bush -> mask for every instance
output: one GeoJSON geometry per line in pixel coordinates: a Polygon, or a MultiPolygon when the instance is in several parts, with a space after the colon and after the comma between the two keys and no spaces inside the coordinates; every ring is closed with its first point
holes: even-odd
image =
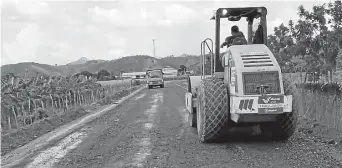
{"type": "Polygon", "coordinates": [[[285,93],[293,95],[293,107],[296,112],[302,117],[321,124],[326,125],[333,128],[342,129],[342,104],[339,102],[342,102],[342,94],[341,84],[333,83],[306,83],[294,84],[290,78],[283,78],[284,84],[284,89],[285,93]]]}
{"type": "Polygon", "coordinates": [[[296,84],[296,87],[300,89],[307,90],[316,93],[324,93],[329,94],[342,95],[342,88],[341,84],[335,83],[299,83],[301,84],[296,84]]]}

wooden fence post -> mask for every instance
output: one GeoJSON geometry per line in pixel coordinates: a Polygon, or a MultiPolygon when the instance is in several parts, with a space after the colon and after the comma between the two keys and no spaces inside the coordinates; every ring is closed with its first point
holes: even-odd
{"type": "Polygon", "coordinates": [[[79,105],[82,105],[82,103],[80,91],[78,91],[78,92],[79,105]]]}
{"type": "Polygon", "coordinates": [[[22,115],[25,117],[26,117],[26,114],[24,114],[24,103],[22,103],[21,106],[22,115]]]}
{"type": "Polygon", "coordinates": [[[8,129],[11,130],[11,123],[10,114],[8,117],[8,129]]]}
{"type": "Polygon", "coordinates": [[[31,114],[31,102],[29,97],[28,105],[29,109],[28,108],[28,113],[31,114]]]}
{"type": "Polygon", "coordinates": [[[37,108],[36,103],[36,99],[33,99],[34,107],[34,111],[35,113],[37,108]]]}
{"type": "Polygon", "coordinates": [[[17,116],[15,111],[14,106],[12,106],[12,110],[14,117],[16,125],[17,130],[19,127],[17,119],[17,116]]]}
{"type": "Polygon", "coordinates": [[[58,106],[59,111],[61,108],[62,108],[60,98],[58,95],[56,102],[58,106]]]}
{"type": "MultiPolygon", "coordinates": [[[[55,105],[57,111],[59,111],[58,100],[54,101],[55,105]]],[[[57,99],[58,99],[58,98],[57,97],[57,99]]]]}
{"type": "Polygon", "coordinates": [[[67,111],[69,109],[68,106],[68,96],[66,94],[65,99],[66,99],[65,104],[67,111]]]}
{"type": "Polygon", "coordinates": [[[65,111],[65,109],[63,97],[58,98],[60,99],[60,105],[63,111],[65,111]]]}
{"type": "Polygon", "coordinates": [[[41,101],[42,108],[44,109],[45,108],[44,105],[42,98],[40,101],[41,101]]]}
{"type": "Polygon", "coordinates": [[[74,101],[74,107],[76,108],[77,103],[76,100],[76,91],[74,91],[74,97],[73,95],[74,101]]]}
{"type": "Polygon", "coordinates": [[[52,107],[53,112],[54,110],[54,103],[52,95],[50,94],[51,103],[52,107]]]}
{"type": "Polygon", "coordinates": [[[92,89],[91,92],[92,103],[95,102],[94,93],[92,89]]]}

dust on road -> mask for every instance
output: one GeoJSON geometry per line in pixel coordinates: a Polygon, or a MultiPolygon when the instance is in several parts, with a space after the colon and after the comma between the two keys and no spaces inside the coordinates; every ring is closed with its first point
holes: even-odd
{"type": "MultiPolygon", "coordinates": [[[[71,150],[62,157],[54,157],[56,163],[50,167],[63,168],[67,168],[80,167],[84,168],[97,167],[119,167],[182,167],[186,168],[195,167],[222,167],[239,168],[250,167],[254,168],[261,167],[263,168],[268,167],[286,168],[291,167],[310,168],[315,167],[342,167],[342,163],[338,161],[334,155],[329,152],[329,149],[312,141],[300,133],[296,133],[288,142],[273,142],[264,137],[252,135],[251,128],[242,128],[233,133],[227,133],[227,141],[214,144],[204,144],[200,143],[197,137],[195,129],[190,127],[186,120],[188,115],[184,106],[184,95],[185,91],[182,83],[173,82],[166,84],[164,88],[147,89],[130,100],[126,102],[119,108],[115,109],[96,119],[88,124],[83,128],[76,131],[85,135],[77,145],[77,147],[71,150]]],[[[38,155],[30,164],[35,164],[40,155],[38,155]]]]}

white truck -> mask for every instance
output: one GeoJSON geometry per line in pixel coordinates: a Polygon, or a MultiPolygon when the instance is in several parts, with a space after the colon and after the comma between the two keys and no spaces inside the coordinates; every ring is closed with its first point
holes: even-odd
{"type": "Polygon", "coordinates": [[[147,70],[146,74],[146,78],[147,84],[149,89],[151,89],[155,86],[160,86],[160,88],[164,88],[164,83],[163,74],[164,74],[162,70],[163,69],[154,69],[150,70],[147,70]]]}

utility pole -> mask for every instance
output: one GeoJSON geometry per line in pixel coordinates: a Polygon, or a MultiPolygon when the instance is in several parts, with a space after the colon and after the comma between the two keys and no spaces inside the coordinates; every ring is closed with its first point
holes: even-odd
{"type": "Polygon", "coordinates": [[[153,43],[153,55],[156,59],[156,54],[155,51],[156,53],[155,44],[155,40],[157,39],[152,39],[153,43]]]}

